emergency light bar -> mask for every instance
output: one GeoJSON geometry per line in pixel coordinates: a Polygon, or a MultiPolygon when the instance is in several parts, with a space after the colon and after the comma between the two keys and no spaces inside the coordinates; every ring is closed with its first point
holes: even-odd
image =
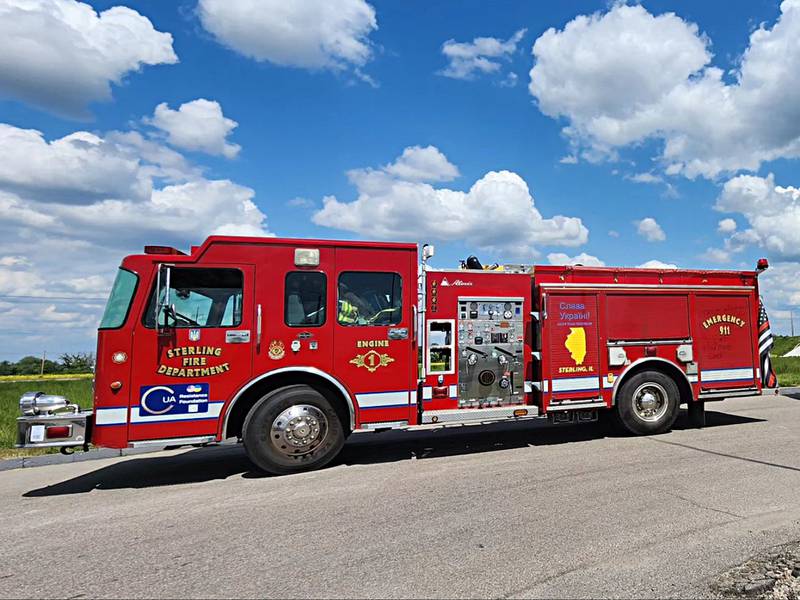
{"type": "Polygon", "coordinates": [[[185,255],[185,253],[175,248],[167,246],[147,245],[144,248],[144,254],[155,254],[178,255],[185,255]]]}

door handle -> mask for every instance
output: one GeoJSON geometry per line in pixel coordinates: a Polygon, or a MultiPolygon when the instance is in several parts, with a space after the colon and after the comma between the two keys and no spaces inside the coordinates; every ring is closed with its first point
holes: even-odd
{"type": "Polygon", "coordinates": [[[260,351],[262,330],[262,309],[261,304],[257,304],[257,312],[256,335],[256,342],[257,350],[260,351]]]}
{"type": "Polygon", "coordinates": [[[408,338],[408,328],[390,328],[388,331],[388,338],[392,340],[400,340],[408,338]]]}

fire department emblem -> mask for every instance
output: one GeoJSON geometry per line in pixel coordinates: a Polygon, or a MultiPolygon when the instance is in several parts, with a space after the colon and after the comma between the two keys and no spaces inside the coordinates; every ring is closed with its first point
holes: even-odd
{"type": "Polygon", "coordinates": [[[375,372],[379,367],[386,366],[395,361],[395,359],[386,354],[380,354],[374,350],[371,350],[364,354],[360,354],[353,358],[349,362],[357,367],[364,367],[371,373],[375,372]]]}
{"type": "Polygon", "coordinates": [[[200,329],[190,329],[189,332],[188,337],[190,341],[195,342],[200,340],[200,329]]]}
{"type": "Polygon", "coordinates": [[[283,342],[279,340],[273,340],[269,346],[268,353],[270,358],[274,360],[279,360],[283,358],[285,354],[285,346],[283,342]]]}

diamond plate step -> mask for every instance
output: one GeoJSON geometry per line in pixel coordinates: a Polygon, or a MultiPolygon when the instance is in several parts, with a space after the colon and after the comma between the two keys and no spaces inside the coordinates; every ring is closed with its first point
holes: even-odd
{"type": "Polygon", "coordinates": [[[520,405],[514,405],[503,407],[456,409],[452,409],[425,411],[422,415],[422,424],[470,422],[477,422],[494,421],[508,419],[528,418],[538,416],[538,410],[536,406],[520,405]],[[515,411],[521,411],[526,410],[526,415],[515,416],[515,411]]]}

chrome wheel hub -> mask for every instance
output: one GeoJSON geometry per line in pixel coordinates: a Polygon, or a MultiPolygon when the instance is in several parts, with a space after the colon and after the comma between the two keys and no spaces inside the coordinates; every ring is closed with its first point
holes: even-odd
{"type": "Polygon", "coordinates": [[[639,419],[649,422],[658,422],[665,414],[668,407],[668,395],[664,387],[657,383],[653,382],[649,382],[639,386],[634,393],[633,398],[633,408],[634,412],[639,419]]]}
{"type": "Polygon", "coordinates": [[[274,420],[270,432],[270,438],[274,447],[284,454],[291,456],[303,455],[313,451],[324,441],[328,431],[328,422],[324,413],[318,407],[302,404],[292,406],[281,412],[274,420]]]}

